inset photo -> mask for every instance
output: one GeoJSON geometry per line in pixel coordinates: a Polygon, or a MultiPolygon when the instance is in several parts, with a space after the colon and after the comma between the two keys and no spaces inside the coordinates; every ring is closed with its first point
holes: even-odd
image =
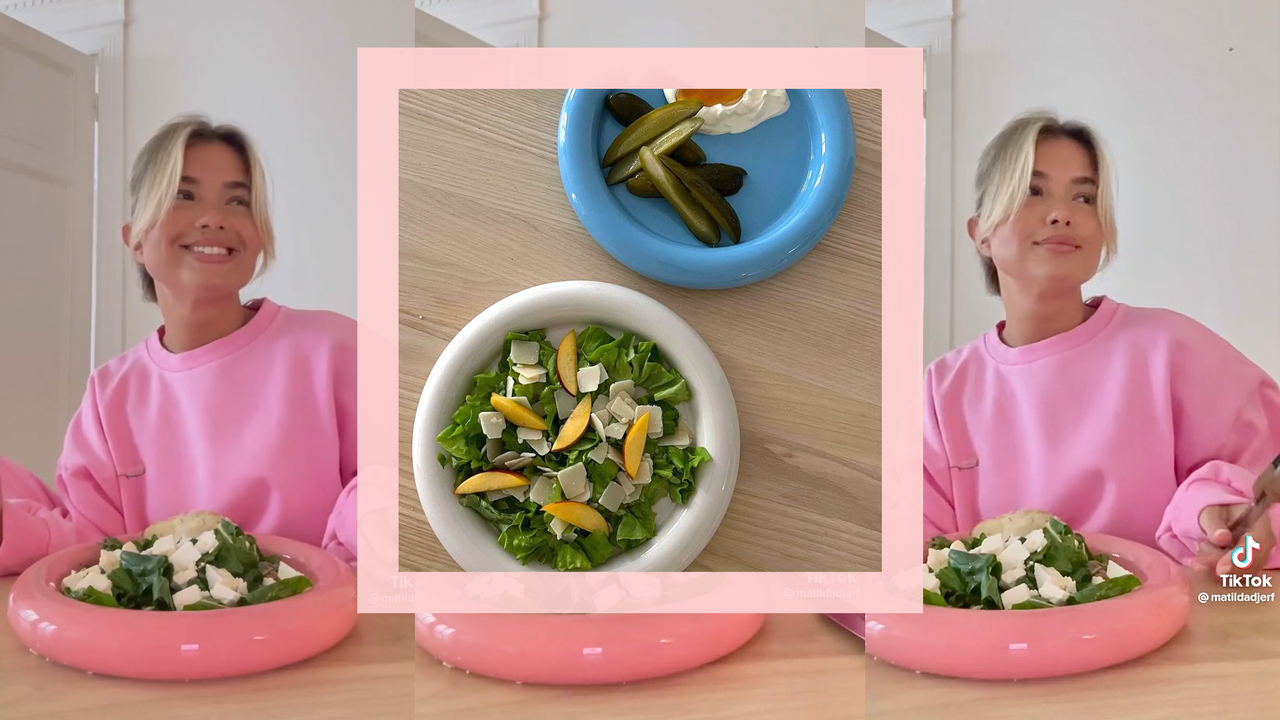
{"type": "Polygon", "coordinates": [[[880,155],[880,90],[642,89],[597,90],[402,90],[400,112],[400,567],[407,571],[872,571],[880,568],[880,155]]]}

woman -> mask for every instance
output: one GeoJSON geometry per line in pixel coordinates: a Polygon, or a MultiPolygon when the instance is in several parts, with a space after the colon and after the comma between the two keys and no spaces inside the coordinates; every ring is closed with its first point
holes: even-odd
{"type": "MultiPolygon", "coordinates": [[[[983,151],[976,178],[976,213],[967,223],[990,291],[1000,297],[1006,317],[984,336],[929,365],[925,381],[924,486],[925,536],[969,530],[979,521],[1026,507],[1052,512],[1076,529],[1106,533],[1160,548],[1180,562],[1230,572],[1228,525],[1252,500],[1254,481],[1280,451],[1280,387],[1223,339],[1190,318],[1168,310],[1131,307],[1102,296],[1085,301],[1081,288],[1117,251],[1108,157],[1094,132],[1085,125],[1034,112],[1010,122],[983,151]]],[[[1250,568],[1280,567],[1280,553],[1272,555],[1278,507],[1250,529],[1257,548],[1250,568]]]]}
{"type": "Polygon", "coordinates": [[[356,557],[356,326],[353,320],[330,312],[294,310],[262,298],[241,304],[240,291],[272,264],[274,241],[262,165],[249,139],[238,128],[182,117],[159,129],[136,158],[131,181],[132,215],[121,236],[137,264],[144,298],[158,304],[164,324],[142,343],[92,373],[81,406],[70,424],[57,468],[57,497],[42,490],[34,477],[9,463],[0,463],[0,483],[7,487],[0,512],[0,576],[16,573],[44,555],[74,543],[139,532],[155,521],[199,509],[224,514],[249,532],[277,534],[325,547],[354,566],[356,557]]]}

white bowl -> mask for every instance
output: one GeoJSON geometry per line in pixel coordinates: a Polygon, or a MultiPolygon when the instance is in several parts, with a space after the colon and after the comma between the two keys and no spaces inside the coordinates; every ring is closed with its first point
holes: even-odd
{"type": "Polygon", "coordinates": [[[475,374],[495,370],[506,333],[545,328],[553,345],[572,327],[580,331],[588,324],[600,325],[616,337],[621,331],[632,331],[639,340],[655,341],[660,355],[686,378],[693,399],[676,407],[693,434],[695,444],[706,448],[713,459],[695,470],[695,490],[683,507],[662,499],[655,504],[657,535],[640,547],[613,556],[600,571],[682,572],[706,546],[725,514],[736,482],[740,451],[739,424],[728,380],[711,350],[687,322],[656,300],[630,289],[602,282],[570,281],[535,286],[504,298],[475,317],[449,343],[428,375],[415,416],[412,446],[413,467],[418,494],[429,525],[443,546],[464,571],[556,571],[536,561],[524,566],[496,542],[497,531],[474,511],[459,504],[454,493],[454,469],[441,466],[436,458],[443,450],[434,438],[451,423],[450,417],[472,389],[475,374]]]}

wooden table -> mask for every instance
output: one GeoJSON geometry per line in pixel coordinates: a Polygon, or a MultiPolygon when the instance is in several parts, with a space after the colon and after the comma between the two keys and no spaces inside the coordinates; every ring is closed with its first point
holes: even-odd
{"type": "Polygon", "coordinates": [[[681,720],[778,720],[786,717],[807,720],[860,720],[864,718],[863,641],[821,615],[770,615],[760,633],[739,651],[711,664],[674,676],[619,686],[568,687],[521,685],[468,674],[446,666],[419,648],[414,682],[418,718],[445,720],[456,718],[518,718],[530,708],[549,708],[544,717],[597,717],[615,720],[674,718],[681,720]]]}
{"type": "Polygon", "coordinates": [[[458,571],[427,524],[416,493],[411,463],[412,420],[425,379],[449,340],[473,317],[501,298],[534,285],[574,278],[605,281],[636,289],[664,303],[690,323],[714,351],[732,386],[741,426],[741,465],[731,506],[715,535],[689,571],[877,571],[880,566],[881,415],[880,410],[880,242],[881,107],[879,90],[847,91],[858,137],[856,174],[843,210],[827,235],[810,254],[784,272],[751,286],[717,291],[695,291],[663,285],[634,273],[607,255],[584,230],[567,201],[559,176],[555,137],[564,91],[403,91],[400,99],[400,568],[406,571],[458,571]],[[535,259],[516,262],[517,250],[533,246],[539,249],[535,259]]]}
{"type": "MultiPolygon", "coordinates": [[[[1190,617],[1182,632],[1161,649],[1124,665],[1072,677],[1014,682],[974,681],[920,675],[870,659],[866,665],[866,713],[869,720],[912,720],[935,717],[950,720],[989,720],[1012,708],[1034,709],[1034,716],[1137,720],[1182,720],[1197,718],[1256,720],[1280,716],[1280,702],[1275,693],[1275,684],[1280,678],[1280,594],[1277,601],[1255,604],[1193,601],[1190,617]]],[[[1192,594],[1228,592],[1206,574],[1196,574],[1192,581],[1192,594]]],[[[1280,573],[1270,572],[1273,585],[1280,585],[1280,573]]]]}
{"type": "MultiPolygon", "coordinates": [[[[11,630],[5,618],[0,626],[0,718],[7,720],[85,720],[140,720],[144,718],[297,718],[346,720],[360,716],[380,718],[409,717],[413,707],[412,677],[414,664],[413,616],[409,614],[361,615],[353,632],[330,651],[301,663],[258,675],[223,680],[190,682],[145,682],[90,674],[51,662],[29,651],[11,630]]],[[[0,598],[6,598],[15,578],[0,579],[0,598]]]]}

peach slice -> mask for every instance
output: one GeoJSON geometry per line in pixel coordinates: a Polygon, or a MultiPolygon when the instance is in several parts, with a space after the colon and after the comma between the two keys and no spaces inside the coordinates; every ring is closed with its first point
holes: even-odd
{"type": "Polygon", "coordinates": [[[559,345],[557,352],[556,369],[561,385],[572,396],[576,396],[578,388],[577,383],[577,357],[576,332],[571,329],[559,345]]]}
{"type": "Polygon", "coordinates": [[[636,418],[625,437],[624,444],[624,468],[629,478],[635,478],[642,460],[647,436],[648,424],[650,420],[650,414],[646,411],[636,418]]]}
{"type": "Polygon", "coordinates": [[[592,507],[584,503],[569,501],[561,501],[542,506],[544,511],[561,520],[588,532],[609,532],[608,526],[602,515],[592,507]]]}
{"type": "Polygon", "coordinates": [[[543,418],[515,400],[492,392],[490,402],[491,406],[498,411],[509,421],[518,426],[536,430],[548,430],[543,418]]]}
{"type": "Polygon", "coordinates": [[[554,452],[559,452],[572,445],[581,438],[589,424],[591,415],[592,401],[590,393],[583,397],[565,422],[551,449],[554,452]]]}
{"type": "Polygon", "coordinates": [[[530,484],[528,479],[522,474],[508,470],[489,470],[477,474],[467,479],[454,490],[454,494],[458,495],[509,489],[530,484]]]}

